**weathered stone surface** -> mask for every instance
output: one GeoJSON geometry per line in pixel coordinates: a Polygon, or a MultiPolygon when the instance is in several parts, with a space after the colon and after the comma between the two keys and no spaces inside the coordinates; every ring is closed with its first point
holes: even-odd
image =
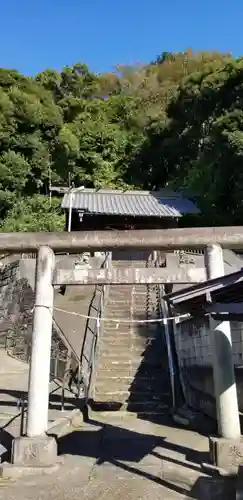
{"type": "Polygon", "coordinates": [[[243,440],[233,440],[221,438],[211,437],[209,439],[210,458],[213,464],[221,469],[230,473],[238,470],[239,466],[243,464],[243,440]]]}
{"type": "Polygon", "coordinates": [[[55,464],[57,460],[57,445],[56,441],[53,437],[49,436],[43,436],[41,437],[30,438],[28,437],[21,437],[14,439],[12,449],[12,463],[17,466],[41,467],[46,467],[51,466],[55,464]]]}
{"type": "Polygon", "coordinates": [[[44,467],[34,466],[17,466],[6,462],[0,465],[0,479],[13,480],[19,479],[23,476],[43,476],[56,473],[60,466],[60,462],[53,465],[44,467]]]}
{"type": "MultiPolygon", "coordinates": [[[[187,404],[208,415],[216,419],[216,407],[214,393],[212,361],[212,349],[209,326],[207,318],[194,318],[182,322],[177,327],[177,331],[175,337],[175,342],[180,368],[184,383],[186,387],[185,393],[187,404]]],[[[243,372],[242,363],[243,341],[243,323],[239,322],[231,321],[232,350],[237,390],[239,410],[242,414],[243,411],[243,372]]]]}

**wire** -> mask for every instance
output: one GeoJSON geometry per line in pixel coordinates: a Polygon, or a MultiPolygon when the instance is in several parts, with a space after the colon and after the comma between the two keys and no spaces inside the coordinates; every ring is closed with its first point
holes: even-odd
{"type": "Polygon", "coordinates": [[[135,324],[157,323],[162,323],[170,320],[185,319],[190,317],[190,314],[185,314],[171,317],[151,319],[137,320],[130,319],[128,320],[116,318],[109,318],[92,316],[86,315],[72,311],[67,311],[63,309],[56,307],[52,308],[56,311],[71,315],[80,317],[86,319],[90,319],[108,322],[113,322],[117,324],[123,323],[124,324],[132,324],[137,323],[135,324]]]}

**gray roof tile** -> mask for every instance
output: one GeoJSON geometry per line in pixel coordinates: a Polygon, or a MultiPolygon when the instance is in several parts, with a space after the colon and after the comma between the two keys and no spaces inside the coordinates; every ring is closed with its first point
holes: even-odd
{"type": "MultiPolygon", "coordinates": [[[[193,202],[183,197],[177,193],[154,192],[144,191],[118,191],[108,190],[78,189],[72,192],[72,208],[81,211],[92,214],[99,214],[131,216],[180,217],[184,214],[193,214],[200,212],[193,202]]],[[[70,204],[70,193],[65,193],[62,203],[62,209],[68,209],[70,204]]]]}

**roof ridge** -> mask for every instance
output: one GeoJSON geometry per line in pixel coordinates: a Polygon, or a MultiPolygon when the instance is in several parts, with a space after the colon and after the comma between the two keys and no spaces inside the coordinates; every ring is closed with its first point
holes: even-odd
{"type": "Polygon", "coordinates": [[[91,188],[85,188],[79,191],[77,187],[76,189],[78,190],[72,192],[77,193],[81,191],[83,193],[100,194],[121,195],[134,195],[138,196],[143,195],[149,195],[151,196],[156,195],[160,195],[166,198],[178,197],[179,198],[184,197],[184,194],[180,192],[171,191],[167,191],[164,189],[154,191],[150,190],[116,190],[103,188],[99,189],[91,188]]]}

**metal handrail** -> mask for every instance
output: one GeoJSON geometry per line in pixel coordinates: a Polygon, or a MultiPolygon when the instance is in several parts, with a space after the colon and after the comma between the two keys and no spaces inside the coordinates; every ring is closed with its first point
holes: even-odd
{"type": "Polygon", "coordinates": [[[72,392],[72,388],[71,386],[74,379],[74,374],[78,373],[76,384],[77,390],[76,397],[80,397],[80,391],[81,377],[80,379],[81,365],[80,360],[74,349],[63,331],[58,324],[53,316],[53,324],[55,327],[56,332],[65,347],[66,347],[67,351],[66,355],[64,359],[60,359],[59,356],[55,358],[54,371],[52,372],[50,366],[50,375],[53,380],[58,380],[61,382],[62,390],[62,408],[64,405],[65,389],[68,385],[68,389],[72,392]],[[60,376],[59,362],[64,363],[64,369],[62,375],[60,376]]]}
{"type": "MultiPolygon", "coordinates": [[[[176,388],[177,383],[174,362],[175,362],[175,354],[171,336],[175,335],[174,334],[174,325],[172,321],[169,325],[167,319],[170,315],[167,302],[164,300],[165,290],[165,285],[161,284],[156,286],[157,289],[159,306],[160,316],[164,318],[164,329],[166,345],[167,349],[168,363],[169,372],[171,387],[171,392],[173,408],[176,406],[177,393],[176,388]]],[[[154,260],[154,267],[158,268],[162,264],[160,252],[156,252],[154,260]]]]}
{"type": "Polygon", "coordinates": [[[80,360],[74,349],[63,331],[59,325],[54,317],[53,318],[53,323],[57,331],[57,332],[61,339],[68,349],[71,352],[78,364],[80,363],[80,360]]]}
{"type": "MultiPolygon", "coordinates": [[[[54,317],[53,320],[53,334],[51,358],[50,371],[50,380],[59,381],[62,388],[63,397],[62,398],[64,401],[64,392],[66,388],[75,393],[76,397],[80,397],[80,390],[83,379],[83,375],[81,367],[81,358],[76,352],[58,323],[54,317]],[[72,384],[74,385],[75,391],[72,391],[72,384]]],[[[11,329],[8,333],[5,340],[4,345],[9,355],[28,363],[30,359],[31,341],[31,336],[26,336],[24,325],[16,325],[13,329],[18,331],[18,336],[14,335],[11,329]],[[22,335],[19,335],[19,329],[23,329],[22,335]]],[[[96,312],[92,311],[92,314],[89,313],[90,316],[101,315],[103,310],[103,295],[105,292],[105,288],[101,290],[96,286],[96,294],[102,292],[101,295],[96,312]]],[[[106,254],[101,266],[102,267],[109,267],[110,254],[106,254]]],[[[91,320],[87,320],[86,327],[86,338],[90,324],[91,320]]],[[[93,366],[93,361],[89,360],[89,365],[93,366]]],[[[91,348],[95,351],[95,345],[91,348]]],[[[99,336],[99,331],[95,333],[99,336]]]]}
{"type": "MultiPolygon", "coordinates": [[[[83,344],[81,354],[81,374],[84,385],[84,404],[87,404],[92,388],[93,379],[95,370],[95,366],[96,348],[98,344],[102,322],[101,321],[105,304],[108,287],[105,285],[96,285],[92,300],[89,309],[88,316],[91,317],[87,319],[83,344]],[[85,353],[85,348],[89,348],[89,354],[87,357],[85,353]],[[91,335],[91,341],[89,340],[91,335]]],[[[110,268],[111,254],[107,252],[104,261],[101,266],[101,268],[110,268]]]]}

